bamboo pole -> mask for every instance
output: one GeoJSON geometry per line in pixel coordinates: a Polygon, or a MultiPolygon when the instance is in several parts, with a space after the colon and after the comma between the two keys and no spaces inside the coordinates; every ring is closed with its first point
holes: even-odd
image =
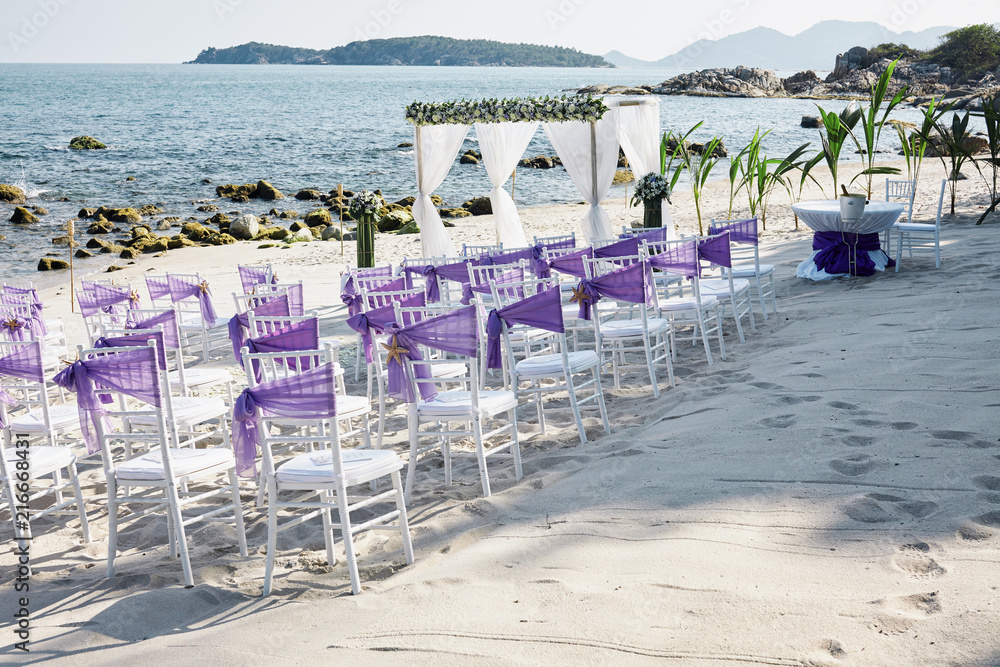
{"type": "Polygon", "coordinates": [[[343,185],[339,182],[337,186],[338,198],[338,209],[340,221],[341,245],[341,254],[343,258],[345,253],[344,248],[344,242],[343,238],[344,234],[344,228],[343,209],[344,205],[343,196],[343,185]]]}
{"type": "Polygon", "coordinates": [[[75,313],[75,290],[74,267],[74,249],[76,244],[74,239],[75,235],[75,228],[74,221],[70,220],[67,224],[68,225],[69,247],[70,255],[69,259],[70,273],[70,289],[71,311],[75,313]]]}

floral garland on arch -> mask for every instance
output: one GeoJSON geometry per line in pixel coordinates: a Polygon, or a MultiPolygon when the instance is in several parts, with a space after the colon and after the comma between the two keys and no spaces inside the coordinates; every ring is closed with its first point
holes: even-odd
{"type": "Polygon", "coordinates": [[[414,102],[406,107],[406,121],[418,126],[451,124],[460,125],[471,125],[476,123],[527,122],[559,122],[576,121],[595,122],[601,119],[608,110],[602,99],[587,95],[537,98],[491,99],[479,101],[463,101],[438,103],[428,103],[414,102]]]}

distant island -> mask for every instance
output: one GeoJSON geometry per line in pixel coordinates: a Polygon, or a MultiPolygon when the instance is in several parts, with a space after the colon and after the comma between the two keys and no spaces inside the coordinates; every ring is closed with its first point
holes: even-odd
{"type": "Polygon", "coordinates": [[[204,50],[192,61],[184,64],[277,64],[399,66],[496,66],[519,67],[585,67],[592,68],[615,67],[601,56],[586,54],[570,48],[508,43],[486,40],[467,40],[436,36],[411,37],[357,41],[327,50],[320,50],[274,45],[255,42],[222,49],[211,47],[204,50]]]}

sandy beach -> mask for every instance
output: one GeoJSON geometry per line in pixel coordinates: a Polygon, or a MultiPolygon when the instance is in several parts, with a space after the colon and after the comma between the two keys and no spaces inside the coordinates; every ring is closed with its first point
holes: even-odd
{"type": "MultiPolygon", "coordinates": [[[[761,246],[762,260],[775,265],[778,309],[740,344],[730,323],[726,333],[727,359],[709,367],[700,348],[680,345],[674,389],[662,381],[657,401],[641,375],[628,376],[619,390],[604,382],[612,431],[605,435],[595,417],[584,419],[590,442],[581,446],[571,421],[557,416],[543,438],[529,419],[520,428],[525,477],[516,482],[509,463],[491,464],[493,496],[482,499],[475,459],[457,459],[454,486],[444,487],[440,456],[421,462],[409,511],[416,561],[404,566],[398,536],[365,533],[357,542],[364,593],[352,597],[345,564],[327,565],[318,521],[281,534],[274,594],[261,600],[267,515],[253,505],[255,486],[245,485],[243,501],[251,558],[240,557],[231,527],[214,523],[189,532],[196,587],[184,589],[180,563],[167,555],[165,521],[137,522],[121,533],[117,577],[104,579],[108,513],[104,501],[88,505],[93,543],[81,544],[78,522],[63,518],[37,522],[31,588],[31,653],[15,651],[8,611],[16,608],[13,549],[0,552],[0,609],[6,617],[0,659],[4,663],[278,665],[333,663],[411,664],[1000,665],[1000,384],[995,367],[1000,316],[995,213],[978,228],[974,223],[989,200],[982,182],[969,167],[969,180],[959,182],[957,215],[942,218],[942,268],[927,251],[904,260],[900,271],[820,283],[795,278],[795,267],[810,254],[812,231],[795,223],[784,195],[775,194],[761,246]]],[[[172,251],[163,258],[143,258],[111,276],[141,288],[145,272],[197,271],[210,282],[219,314],[232,312],[238,264],[272,264],[283,282],[304,281],[307,308],[319,312],[323,334],[342,337],[341,361],[353,363],[353,340],[339,298],[340,270],[354,258],[353,242],[320,242],[263,250],[253,243],[172,251]]],[[[521,211],[528,238],[577,231],[584,206],[562,205],[521,211]]],[[[914,220],[933,222],[943,170],[937,159],[923,163],[914,220]]],[[[68,286],[45,291],[46,315],[63,317],[71,345],[84,342],[82,319],[70,312],[68,286]]],[[[457,244],[492,242],[492,219],[484,216],[459,220],[449,232],[457,244]]],[[[379,264],[419,254],[419,236],[377,236],[379,264]]],[[[674,195],[672,214],[682,234],[698,229],[690,191],[674,195]]],[[[729,183],[710,183],[702,216],[727,218],[729,183]]],[[[604,202],[616,229],[640,218],[640,211],[615,200],[604,202]]],[[[387,446],[405,452],[405,416],[397,411],[388,424],[387,446]]],[[[101,468],[89,464],[81,471],[87,496],[105,491],[101,468]]],[[[9,513],[0,513],[0,543],[12,545],[9,513]]],[[[348,390],[363,394],[364,384],[348,373],[348,390]]],[[[746,215],[746,204],[738,199],[733,218],[746,215]]],[[[882,199],[883,181],[876,178],[873,198],[882,199]]],[[[242,371],[224,359],[223,364],[242,382],[242,371]]],[[[811,186],[802,199],[821,198],[811,186]]]]}

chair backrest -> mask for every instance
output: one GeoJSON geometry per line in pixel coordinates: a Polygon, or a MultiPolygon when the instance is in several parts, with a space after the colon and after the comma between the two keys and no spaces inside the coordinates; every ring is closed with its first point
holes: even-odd
{"type": "MultiPolygon", "coordinates": [[[[643,253],[649,262],[654,271],[659,271],[689,280],[692,286],[693,296],[700,307],[701,301],[700,285],[701,271],[701,263],[698,250],[698,241],[689,238],[664,241],[652,243],[645,240],[643,253]]],[[[668,299],[672,296],[668,290],[666,295],[668,299]]]]}
{"type": "Polygon", "coordinates": [[[167,277],[171,300],[179,311],[198,313],[204,328],[214,326],[216,314],[208,281],[203,279],[199,274],[182,274],[168,273],[167,277]]]}
{"type": "Polygon", "coordinates": [[[314,312],[308,313],[304,315],[259,315],[251,311],[247,312],[249,336],[253,339],[279,330],[290,325],[311,320],[317,320],[318,314],[314,312]]]}
{"type": "Polygon", "coordinates": [[[730,251],[733,264],[750,263],[754,265],[755,273],[759,274],[760,269],[758,223],[757,218],[738,220],[711,220],[709,227],[708,234],[713,235],[728,231],[730,235],[730,251]]]}
{"type": "MultiPolygon", "coordinates": [[[[510,338],[510,325],[523,325],[549,331],[556,340],[563,364],[563,374],[568,371],[568,348],[563,317],[560,286],[558,282],[535,279],[530,279],[517,284],[518,291],[528,296],[518,299],[498,290],[494,290],[495,309],[491,311],[483,326],[487,340],[487,364],[489,368],[502,368],[502,357],[507,359],[506,367],[510,375],[512,385],[515,366],[515,347],[510,338]],[[499,354],[501,339],[503,354],[499,354]]],[[[528,339],[520,340],[517,347],[530,357],[533,342],[536,347],[550,347],[552,338],[536,341],[528,339]]]]}
{"type": "Polygon", "coordinates": [[[167,275],[154,275],[146,274],[144,277],[148,293],[151,301],[154,307],[161,307],[171,303],[169,281],[167,275]]]}
{"type": "Polygon", "coordinates": [[[913,205],[916,189],[916,180],[891,180],[887,178],[886,180],[885,201],[901,203],[904,207],[907,222],[912,221],[913,205]]]}
{"type": "Polygon", "coordinates": [[[533,245],[551,250],[568,250],[576,248],[576,240],[575,233],[571,233],[564,235],[557,235],[544,237],[536,236],[533,237],[533,245]]]}
{"type": "Polygon", "coordinates": [[[422,276],[424,280],[424,287],[429,302],[437,302],[458,304],[462,299],[462,284],[468,281],[468,274],[467,267],[469,263],[478,263],[479,259],[469,258],[459,258],[448,263],[408,266],[404,267],[403,272],[411,276],[422,276]]]}
{"type": "Polygon", "coordinates": [[[946,190],[948,183],[948,179],[943,179],[940,192],[935,224],[936,230],[940,231],[940,227],[946,190]]]}
{"type": "Polygon", "coordinates": [[[254,287],[259,284],[272,285],[277,281],[272,268],[269,264],[265,266],[248,266],[238,265],[237,267],[241,283],[245,293],[250,293],[254,291],[254,287]]]}
{"type": "Polygon", "coordinates": [[[318,322],[317,317],[296,317],[294,321],[283,327],[246,340],[241,351],[241,358],[245,370],[264,380],[268,378],[285,377],[291,372],[314,368],[317,364],[315,353],[319,349],[318,322]],[[254,353],[274,353],[269,364],[262,364],[255,361],[248,365],[242,353],[248,350],[254,353]],[[286,363],[280,360],[286,357],[293,360],[286,363]]]}
{"type": "Polygon", "coordinates": [[[503,251],[503,243],[493,244],[495,245],[485,244],[481,245],[467,244],[463,243],[461,254],[464,257],[477,257],[483,254],[500,251],[503,251]]]}
{"type": "MultiPolygon", "coordinates": [[[[50,425],[49,403],[42,358],[42,349],[40,341],[18,341],[0,340],[0,397],[6,396],[13,402],[9,404],[0,398],[0,420],[5,424],[9,423],[8,412],[13,409],[28,411],[36,408],[40,409],[44,424],[50,425]]],[[[47,444],[55,445],[55,434],[50,427],[46,434],[47,444]]],[[[11,436],[15,437],[19,434],[11,432],[11,436]]]]}

